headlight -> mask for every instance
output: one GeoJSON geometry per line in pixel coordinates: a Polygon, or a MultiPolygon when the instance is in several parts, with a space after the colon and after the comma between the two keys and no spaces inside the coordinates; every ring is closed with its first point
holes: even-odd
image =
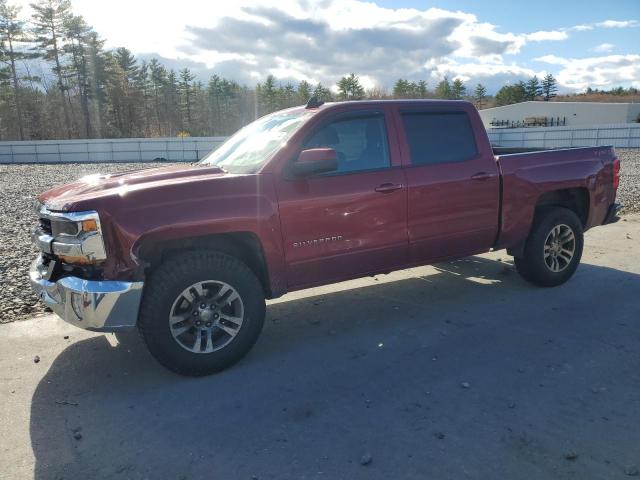
{"type": "Polygon", "coordinates": [[[51,222],[52,234],[54,237],[65,236],[69,236],[76,237],[80,234],[90,232],[94,232],[98,231],[98,222],[94,219],[88,219],[76,222],[66,219],[58,219],[51,222]]]}
{"type": "Polygon", "coordinates": [[[93,264],[106,259],[106,255],[99,216],[96,211],[74,212],[50,212],[43,208],[39,215],[49,220],[51,224],[51,250],[62,262],[73,264],[93,264]]]}

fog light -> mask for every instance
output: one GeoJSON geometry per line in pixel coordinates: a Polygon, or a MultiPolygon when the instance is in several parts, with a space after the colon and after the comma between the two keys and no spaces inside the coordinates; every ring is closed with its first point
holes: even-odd
{"type": "Polygon", "coordinates": [[[71,294],[71,302],[72,308],[77,317],[81,320],[83,319],[83,298],[82,294],[73,292],[71,294]]]}

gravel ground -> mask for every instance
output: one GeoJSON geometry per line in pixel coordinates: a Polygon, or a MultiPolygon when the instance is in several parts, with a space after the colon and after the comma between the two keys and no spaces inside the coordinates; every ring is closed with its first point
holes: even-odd
{"type": "Polygon", "coordinates": [[[44,307],[32,292],[28,279],[28,271],[30,264],[37,255],[37,249],[31,244],[30,235],[37,222],[37,216],[34,208],[36,195],[55,186],[70,182],[85,175],[99,173],[112,173],[141,168],[168,165],[164,163],[79,164],[53,165],[0,165],[0,190],[1,194],[0,227],[0,273],[2,280],[2,287],[0,291],[0,324],[22,319],[45,312],[44,307]]]}
{"type": "MultiPolygon", "coordinates": [[[[0,324],[22,319],[44,312],[44,308],[32,293],[28,281],[27,274],[30,263],[37,253],[30,241],[30,234],[37,221],[33,206],[36,195],[54,186],[68,182],[85,175],[95,173],[111,173],[140,168],[140,163],[122,163],[116,164],[19,165],[0,165],[0,181],[2,197],[2,209],[0,213],[0,273],[2,277],[2,289],[0,289],[0,324]]],[[[624,213],[640,212],[640,149],[616,149],[622,161],[621,185],[618,194],[619,200],[624,206],[624,213]]],[[[141,165],[147,167],[167,165],[150,163],[141,165]]]]}
{"type": "Polygon", "coordinates": [[[635,213],[640,212],[640,149],[615,149],[621,160],[621,181],[618,193],[618,201],[622,203],[623,207],[622,213],[635,213]]]}

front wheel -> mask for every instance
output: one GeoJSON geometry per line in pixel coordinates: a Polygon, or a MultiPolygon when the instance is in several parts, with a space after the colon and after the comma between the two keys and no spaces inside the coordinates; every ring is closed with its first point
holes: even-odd
{"type": "Polygon", "coordinates": [[[582,223],[573,211],[560,207],[546,207],[536,213],[530,234],[526,241],[523,256],[513,258],[517,270],[527,281],[540,286],[549,287],[556,286],[564,283],[575,273],[581,258],[583,247],[583,230],[582,223]]]}
{"type": "Polygon", "coordinates": [[[252,271],[241,261],[223,253],[212,251],[195,251],[173,257],[163,263],[149,277],[142,301],[138,325],[141,334],[152,355],[163,365],[176,373],[192,376],[206,375],[227,368],[241,359],[255,343],[262,329],[265,313],[265,301],[262,286],[252,271]]]}

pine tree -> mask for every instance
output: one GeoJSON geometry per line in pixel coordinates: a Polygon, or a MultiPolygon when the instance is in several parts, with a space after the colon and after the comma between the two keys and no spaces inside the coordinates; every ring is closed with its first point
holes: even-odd
{"type": "Polygon", "coordinates": [[[412,98],[412,90],[411,85],[409,81],[401,78],[402,79],[398,79],[394,85],[392,95],[396,98],[412,98]]]}
{"type": "Polygon", "coordinates": [[[337,84],[339,95],[342,100],[359,100],[364,98],[365,93],[364,89],[360,83],[358,78],[353,72],[349,76],[343,77],[340,80],[337,84]]]}
{"type": "Polygon", "coordinates": [[[222,87],[221,78],[215,74],[210,79],[207,88],[208,101],[210,106],[209,110],[211,130],[213,135],[218,135],[221,127],[221,123],[222,87]]]}
{"type": "Polygon", "coordinates": [[[259,102],[262,107],[262,114],[273,112],[277,110],[278,102],[278,89],[276,85],[275,77],[272,75],[268,75],[264,83],[260,85],[259,94],[259,102]]]}
{"type": "Polygon", "coordinates": [[[542,91],[542,87],[538,78],[534,76],[526,82],[525,89],[525,96],[527,100],[532,101],[536,99],[536,97],[541,96],[543,92],[542,91]]]}
{"type": "Polygon", "coordinates": [[[280,97],[281,101],[279,107],[280,108],[288,108],[294,106],[296,102],[296,89],[292,84],[288,83],[283,87],[281,87],[280,92],[280,97]]]}
{"type": "Polygon", "coordinates": [[[86,40],[86,51],[89,75],[91,79],[90,88],[90,97],[91,101],[90,108],[92,119],[93,128],[96,136],[102,139],[105,135],[105,123],[106,111],[109,99],[107,93],[108,74],[106,62],[106,56],[103,50],[104,44],[104,40],[100,39],[97,33],[92,31],[86,40]]]}
{"type": "Polygon", "coordinates": [[[74,77],[79,94],[83,119],[85,138],[91,138],[92,133],[89,106],[90,89],[91,89],[88,66],[87,49],[87,43],[92,30],[86,23],[82,17],[72,15],[65,21],[65,36],[70,40],[65,46],[65,52],[71,55],[72,63],[67,76],[74,77]]]}
{"type": "Polygon", "coordinates": [[[37,4],[30,4],[34,12],[32,17],[33,29],[38,52],[43,59],[54,63],[53,71],[57,78],[57,87],[59,91],[63,108],[67,137],[71,138],[72,132],[71,118],[66,85],[64,78],[63,64],[65,55],[64,50],[66,38],[64,37],[65,25],[71,15],[71,5],[69,0],[40,0],[37,4]]]}
{"type": "Polygon", "coordinates": [[[479,83],[478,83],[474,91],[474,101],[477,109],[482,109],[487,92],[486,87],[479,83]]]}
{"type": "Polygon", "coordinates": [[[525,85],[522,81],[514,85],[506,85],[500,88],[496,94],[495,99],[498,106],[506,105],[511,104],[523,102],[525,99],[525,85]]]}
{"type": "Polygon", "coordinates": [[[162,89],[162,109],[166,135],[173,136],[177,133],[184,131],[184,120],[182,115],[178,80],[178,75],[172,68],[168,73],[162,89]]]}
{"type": "Polygon", "coordinates": [[[320,83],[318,83],[315,88],[313,92],[313,96],[317,98],[319,101],[328,102],[333,100],[333,96],[330,89],[326,88],[320,83]]]}
{"type": "Polygon", "coordinates": [[[446,75],[443,80],[439,82],[436,88],[435,93],[436,97],[442,99],[452,99],[452,88],[450,83],[446,75]]]}
{"type": "Polygon", "coordinates": [[[427,83],[425,80],[421,80],[417,82],[416,89],[416,93],[419,99],[420,98],[427,98],[428,92],[427,83]]]}
{"type": "Polygon", "coordinates": [[[139,135],[145,131],[145,127],[144,88],[142,74],[141,70],[138,66],[135,58],[129,50],[121,46],[113,52],[113,57],[117,66],[116,72],[116,81],[117,85],[116,90],[120,92],[119,104],[119,129],[122,135],[129,137],[139,135]]]}
{"type": "Polygon", "coordinates": [[[298,98],[297,102],[303,105],[307,103],[311,97],[311,85],[306,80],[302,80],[298,85],[298,90],[297,94],[298,98]]]}
{"type": "Polygon", "coordinates": [[[167,80],[167,72],[165,68],[157,59],[154,58],[150,60],[148,65],[149,71],[149,76],[150,92],[153,99],[153,115],[156,120],[157,135],[163,135],[161,120],[164,117],[161,102],[167,80]]]}
{"type": "Polygon", "coordinates": [[[186,116],[186,129],[190,134],[192,127],[192,104],[194,91],[192,83],[195,79],[195,75],[192,74],[188,68],[183,68],[180,72],[179,90],[182,101],[182,107],[186,116]]]}
{"type": "Polygon", "coordinates": [[[548,101],[556,96],[557,88],[557,82],[555,78],[554,78],[552,74],[547,74],[544,78],[542,82],[542,92],[544,101],[548,101]]]}
{"type": "Polygon", "coordinates": [[[466,92],[466,88],[463,81],[457,78],[456,78],[453,83],[451,87],[451,98],[456,100],[460,100],[465,96],[466,92]]]}

